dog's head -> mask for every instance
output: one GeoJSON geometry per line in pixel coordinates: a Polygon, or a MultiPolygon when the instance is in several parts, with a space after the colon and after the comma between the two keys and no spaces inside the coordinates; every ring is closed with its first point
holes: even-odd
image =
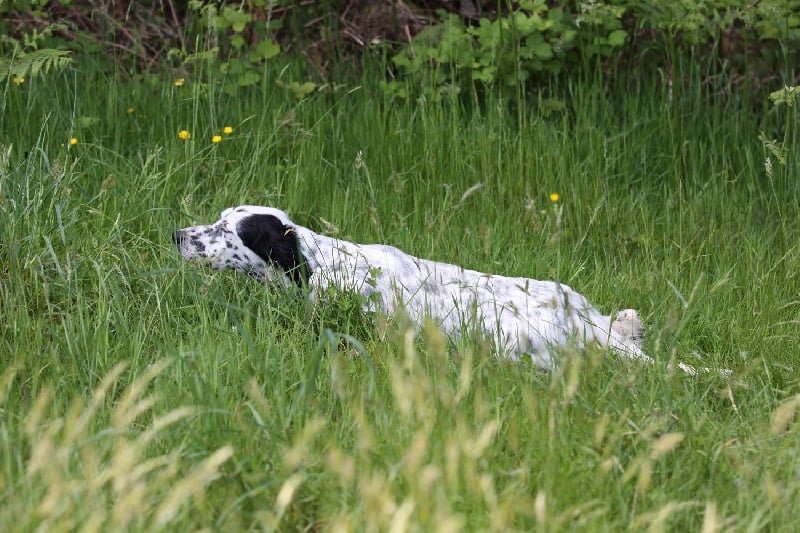
{"type": "Polygon", "coordinates": [[[631,342],[636,346],[642,348],[643,332],[643,327],[642,322],[636,310],[632,309],[625,309],[618,312],[615,319],[611,325],[612,331],[618,334],[623,339],[631,342]]]}
{"type": "Polygon", "coordinates": [[[180,253],[186,260],[199,262],[217,270],[232,269],[266,281],[272,279],[288,279],[300,286],[307,282],[309,274],[304,257],[300,251],[298,237],[294,225],[284,212],[274,208],[255,206],[241,206],[224,210],[219,220],[212,224],[189,227],[175,231],[172,237],[180,253]]]}

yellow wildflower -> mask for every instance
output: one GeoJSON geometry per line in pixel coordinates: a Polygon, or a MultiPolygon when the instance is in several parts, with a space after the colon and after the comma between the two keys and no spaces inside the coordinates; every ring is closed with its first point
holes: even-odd
{"type": "Polygon", "coordinates": [[[225,126],[223,129],[223,133],[227,135],[231,134],[233,131],[233,127],[229,126],[225,126]]]}
{"type": "Polygon", "coordinates": [[[554,192],[552,193],[551,193],[549,197],[551,201],[551,202],[555,203],[559,201],[560,200],[560,196],[558,193],[554,192]]]}
{"type": "Polygon", "coordinates": [[[14,76],[12,79],[13,83],[17,85],[20,85],[24,83],[25,82],[25,78],[24,77],[14,76]]]}
{"type": "Polygon", "coordinates": [[[69,139],[69,144],[73,146],[77,145],[78,143],[78,139],[75,137],[73,137],[69,139]]]}
{"type": "Polygon", "coordinates": [[[191,138],[191,134],[186,130],[182,130],[178,132],[178,137],[183,140],[187,140],[191,138]]]}
{"type": "Polygon", "coordinates": [[[185,79],[183,78],[179,78],[174,81],[174,85],[177,87],[180,87],[184,85],[185,81],[185,79]]]}
{"type": "Polygon", "coordinates": [[[125,111],[129,114],[133,114],[135,112],[135,108],[131,107],[130,107],[125,111]]]}
{"type": "Polygon", "coordinates": [[[222,138],[220,135],[214,135],[211,140],[212,143],[217,143],[221,142],[222,138]]]}

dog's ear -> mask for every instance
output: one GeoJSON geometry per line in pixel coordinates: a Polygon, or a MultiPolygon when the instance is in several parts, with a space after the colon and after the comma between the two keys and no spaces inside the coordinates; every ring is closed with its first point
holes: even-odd
{"type": "Polygon", "coordinates": [[[284,225],[276,216],[261,214],[255,214],[241,220],[237,227],[237,232],[243,243],[265,261],[283,269],[290,278],[300,287],[308,281],[308,274],[305,259],[299,251],[298,240],[294,228],[284,225]]]}

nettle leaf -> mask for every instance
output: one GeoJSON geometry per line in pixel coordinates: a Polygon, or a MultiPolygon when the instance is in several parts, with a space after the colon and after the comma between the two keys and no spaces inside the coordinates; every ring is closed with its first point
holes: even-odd
{"type": "Polygon", "coordinates": [[[627,36],[627,32],[623,30],[615,30],[608,35],[607,41],[609,45],[614,46],[621,46],[625,43],[627,36]]]}
{"type": "Polygon", "coordinates": [[[174,55],[179,57],[183,56],[184,58],[182,62],[183,65],[189,65],[196,62],[212,62],[217,59],[219,52],[219,47],[215,46],[207,50],[203,50],[192,54],[184,54],[184,51],[176,49],[171,49],[169,55],[174,55]]]}
{"type": "Polygon", "coordinates": [[[546,0],[521,0],[519,3],[521,9],[528,11],[538,12],[545,11],[547,8],[546,0]]]}
{"type": "Polygon", "coordinates": [[[270,59],[276,56],[280,53],[280,45],[270,40],[265,40],[258,43],[255,48],[257,53],[261,58],[265,59],[270,59]]]}
{"type": "Polygon", "coordinates": [[[392,62],[399,68],[406,69],[410,68],[411,64],[410,60],[407,56],[402,53],[396,55],[392,58],[392,62]]]}
{"type": "Polygon", "coordinates": [[[408,90],[406,86],[395,81],[385,82],[387,81],[381,81],[379,85],[384,94],[390,97],[396,97],[402,99],[406,99],[409,95],[408,90]]]}
{"type": "Polygon", "coordinates": [[[236,33],[240,33],[245,30],[246,25],[252,21],[252,17],[250,14],[240,10],[233,9],[229,7],[224,7],[222,15],[222,19],[229,24],[236,33]]]}
{"type": "Polygon", "coordinates": [[[513,14],[513,20],[515,28],[518,34],[526,35],[531,32],[535,25],[534,22],[535,22],[533,17],[530,17],[521,12],[517,12],[513,14]]]}
{"type": "Polygon", "coordinates": [[[497,76],[497,68],[492,66],[488,66],[476,71],[475,71],[473,75],[474,79],[476,79],[486,83],[490,83],[494,81],[497,76]]]}
{"type": "Polygon", "coordinates": [[[278,30],[283,29],[284,24],[283,19],[279,18],[274,18],[268,21],[267,21],[265,26],[267,30],[275,31],[278,30]]]}
{"type": "Polygon", "coordinates": [[[289,89],[294,93],[295,98],[300,99],[304,98],[313,92],[316,88],[316,84],[312,82],[305,82],[301,84],[295,81],[291,81],[289,85],[289,89]]]}
{"type": "Polygon", "coordinates": [[[578,32],[575,30],[565,30],[561,36],[560,42],[562,47],[574,41],[577,36],[578,32]]]}
{"type": "Polygon", "coordinates": [[[562,22],[566,18],[568,18],[561,9],[550,9],[547,14],[547,20],[554,22],[562,22]]]}
{"type": "Polygon", "coordinates": [[[526,41],[526,51],[530,51],[531,57],[536,57],[543,60],[551,60],[554,54],[551,45],[545,41],[543,37],[539,34],[535,34],[530,36],[526,41]]]}
{"type": "Polygon", "coordinates": [[[253,70],[247,70],[241,74],[237,80],[237,82],[240,87],[244,87],[253,85],[259,82],[261,78],[258,73],[253,70]]]}

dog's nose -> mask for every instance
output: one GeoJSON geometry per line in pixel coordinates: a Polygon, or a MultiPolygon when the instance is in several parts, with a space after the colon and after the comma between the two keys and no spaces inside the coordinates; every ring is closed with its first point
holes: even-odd
{"type": "Polygon", "coordinates": [[[172,235],[172,239],[175,244],[179,246],[182,241],[184,232],[181,230],[176,230],[172,235]]]}

